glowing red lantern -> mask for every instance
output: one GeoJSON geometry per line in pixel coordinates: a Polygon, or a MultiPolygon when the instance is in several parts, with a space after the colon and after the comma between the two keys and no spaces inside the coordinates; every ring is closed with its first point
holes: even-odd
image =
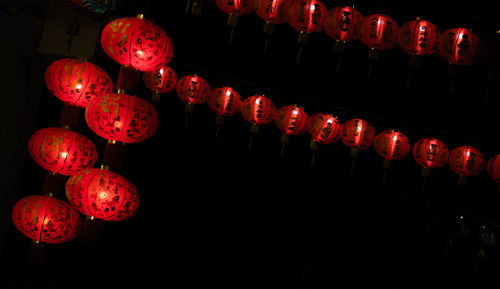
{"type": "Polygon", "coordinates": [[[171,91],[175,88],[177,80],[177,75],[175,71],[168,65],[164,65],[158,69],[151,71],[147,71],[143,73],[143,82],[145,86],[149,89],[154,92],[153,97],[153,101],[159,101],[159,97],[161,93],[167,93],[171,91]]]}
{"type": "Polygon", "coordinates": [[[371,146],[374,140],[376,132],[372,124],[365,120],[357,118],[355,118],[347,121],[342,125],[341,130],[340,138],[346,146],[350,147],[350,151],[349,153],[352,159],[351,168],[351,173],[353,173],[356,160],[358,158],[359,150],[361,149],[365,149],[371,146]]]}
{"type": "Polygon", "coordinates": [[[479,55],[479,43],[480,41],[478,36],[468,29],[462,28],[452,28],[446,30],[441,33],[439,41],[439,55],[446,61],[451,64],[464,66],[465,65],[469,65],[475,62],[479,55]]]}
{"type": "Polygon", "coordinates": [[[346,41],[347,42],[357,39],[357,33],[358,27],[363,19],[363,15],[358,11],[351,6],[338,6],[330,9],[327,14],[324,20],[323,27],[326,34],[335,40],[335,45],[334,47],[337,52],[343,52],[346,41]]]}
{"type": "Polygon", "coordinates": [[[396,21],[390,17],[386,15],[382,14],[374,14],[364,17],[359,27],[360,41],[371,49],[381,51],[391,49],[397,44],[397,39],[399,27],[396,21]]]}
{"type": "Polygon", "coordinates": [[[283,23],[287,21],[287,10],[289,2],[288,0],[254,0],[253,8],[258,17],[262,18],[266,23],[266,25],[283,23]]]}
{"type": "Polygon", "coordinates": [[[128,66],[141,71],[152,71],[158,69],[163,65],[169,63],[173,56],[173,43],[171,39],[161,27],[147,20],[143,19],[141,15],[136,17],[119,18],[108,23],[102,31],[101,40],[102,47],[109,57],[124,66],[128,66]]]}
{"type": "Polygon", "coordinates": [[[263,95],[257,94],[245,99],[241,104],[240,112],[242,116],[245,120],[251,124],[250,128],[250,132],[252,133],[249,143],[248,149],[251,150],[253,145],[253,139],[252,135],[257,134],[259,130],[259,126],[263,124],[268,124],[273,120],[276,109],[273,102],[263,95]]]}
{"type": "Polygon", "coordinates": [[[93,143],[86,137],[76,132],[61,128],[53,127],[40,129],[31,136],[28,145],[30,155],[36,163],[46,170],[52,172],[67,176],[94,165],[97,159],[97,151],[93,143]]]}
{"type": "Polygon", "coordinates": [[[338,121],[337,117],[330,114],[324,113],[316,113],[309,118],[308,131],[312,137],[312,142],[327,145],[332,144],[338,141],[340,137],[341,126],[338,121]]]}
{"type": "Polygon", "coordinates": [[[410,151],[410,143],[408,139],[405,135],[401,133],[397,130],[392,129],[390,130],[381,132],[375,137],[374,141],[374,145],[376,152],[386,160],[389,161],[395,160],[399,160],[408,155],[410,151]]]}
{"type": "Polygon", "coordinates": [[[159,125],[159,119],[158,114],[154,107],[148,102],[132,95],[115,93],[100,96],[93,100],[86,108],[85,115],[85,119],[89,128],[101,137],[110,141],[118,141],[124,143],[136,143],[148,139],[154,135],[159,125]]]}
{"type": "Polygon", "coordinates": [[[455,173],[459,175],[458,184],[465,185],[465,177],[477,175],[481,173],[484,169],[485,165],[485,160],[484,156],[480,151],[473,147],[469,146],[460,146],[455,148],[450,152],[449,165],[451,170],[455,173]]]}
{"type": "Polygon", "coordinates": [[[207,104],[210,110],[216,114],[216,123],[217,127],[215,136],[218,137],[220,126],[224,124],[224,118],[235,115],[240,111],[241,101],[241,95],[232,88],[228,86],[224,86],[222,87],[213,89],[207,100],[207,104]]]}
{"type": "Polygon", "coordinates": [[[58,199],[52,197],[35,195],[25,197],[19,200],[14,206],[12,212],[12,219],[15,226],[20,232],[37,243],[40,242],[55,244],[67,242],[72,240],[79,234],[81,227],[81,221],[79,213],[66,203],[58,199]]]}
{"type": "Polygon", "coordinates": [[[96,65],[82,59],[63,58],[52,62],[45,71],[45,82],[47,87],[51,93],[64,102],[73,105],[84,108],[88,103],[97,96],[113,91],[113,82],[106,72],[96,65]]]}
{"type": "Polygon", "coordinates": [[[437,26],[428,21],[417,18],[416,20],[412,20],[405,23],[400,27],[399,31],[398,44],[403,51],[412,56],[421,56],[430,55],[438,51],[438,42],[440,33],[437,26]]]}
{"type": "Polygon", "coordinates": [[[201,104],[206,102],[208,98],[211,93],[211,88],[209,84],[206,80],[201,77],[197,75],[189,75],[185,76],[178,80],[176,87],[177,96],[184,102],[189,105],[196,104],[201,104]]]}
{"type": "Polygon", "coordinates": [[[490,158],[486,166],[488,175],[496,182],[499,184],[498,189],[499,192],[500,190],[500,154],[497,154],[490,158]]]}
{"type": "Polygon", "coordinates": [[[300,62],[300,59],[302,50],[302,46],[308,44],[308,38],[310,33],[322,31],[323,27],[323,22],[327,12],[326,6],[321,2],[317,0],[292,0],[288,8],[288,24],[297,31],[299,32],[298,41],[299,45],[299,52],[297,58],[297,62],[300,62]]]}
{"type": "Polygon", "coordinates": [[[449,150],[447,146],[441,141],[437,139],[433,138],[425,138],[420,140],[414,145],[412,150],[412,154],[416,162],[424,168],[428,168],[432,169],[441,167],[448,163],[449,159],[449,150]]]}
{"type": "Polygon", "coordinates": [[[108,221],[121,221],[132,217],[138,210],[140,199],[135,186],[125,178],[116,173],[108,170],[98,169],[85,169],[71,176],[66,183],[66,195],[69,202],[72,206],[85,215],[108,221]]]}
{"type": "Polygon", "coordinates": [[[253,8],[251,0],[216,0],[216,4],[219,8],[219,9],[228,14],[227,24],[231,29],[231,33],[229,39],[229,43],[233,42],[232,41],[234,29],[237,25],[238,21],[238,17],[252,12],[253,8]]]}
{"type": "Polygon", "coordinates": [[[307,129],[309,118],[303,108],[295,104],[283,106],[276,110],[274,118],[274,122],[277,128],[282,132],[281,141],[283,145],[281,152],[281,156],[284,156],[286,146],[289,142],[289,137],[293,135],[299,135],[304,133],[307,129]]]}

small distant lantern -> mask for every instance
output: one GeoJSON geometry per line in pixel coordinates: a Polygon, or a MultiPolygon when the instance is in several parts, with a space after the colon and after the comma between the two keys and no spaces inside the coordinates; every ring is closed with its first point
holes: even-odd
{"type": "Polygon", "coordinates": [[[480,151],[473,147],[469,146],[460,146],[453,149],[450,153],[449,165],[451,170],[455,173],[459,175],[458,181],[458,185],[462,186],[466,185],[466,177],[478,175],[484,170],[485,164],[485,160],[484,156],[480,151]]]}
{"type": "Polygon", "coordinates": [[[355,118],[347,121],[342,125],[340,137],[345,146],[351,147],[349,153],[352,159],[351,168],[351,173],[353,173],[355,164],[359,154],[359,150],[367,149],[371,146],[374,140],[376,133],[375,129],[372,124],[365,120],[359,118],[355,118]]]}
{"type": "Polygon", "coordinates": [[[380,132],[375,138],[374,143],[375,149],[378,154],[384,158],[383,166],[384,170],[384,183],[387,176],[387,170],[392,167],[392,161],[401,159],[405,157],[409,154],[410,150],[410,143],[407,137],[399,131],[394,129],[389,129],[391,130],[380,132]]]}
{"type": "Polygon", "coordinates": [[[248,149],[251,150],[253,146],[254,136],[258,133],[260,125],[267,124],[273,121],[273,118],[276,110],[275,106],[272,101],[263,95],[257,94],[247,98],[241,103],[241,107],[240,112],[245,121],[250,122],[250,129],[251,137],[249,143],[248,149]]]}
{"type": "Polygon", "coordinates": [[[281,139],[282,145],[281,156],[284,156],[286,146],[289,142],[290,136],[295,135],[300,135],[307,131],[307,127],[309,118],[303,108],[295,104],[291,105],[286,105],[281,107],[277,109],[274,118],[274,122],[276,126],[282,133],[281,139]]]}
{"type": "Polygon", "coordinates": [[[169,92],[175,89],[176,84],[177,80],[177,75],[175,71],[169,65],[165,65],[153,71],[148,71],[143,73],[143,82],[146,87],[153,92],[152,100],[155,102],[160,102],[160,94],[169,92]]]}
{"type": "Polygon", "coordinates": [[[207,103],[210,110],[216,114],[216,132],[215,137],[218,138],[220,130],[220,128],[224,123],[224,118],[232,116],[239,112],[241,103],[241,98],[240,94],[231,87],[227,86],[222,87],[213,89],[207,100],[207,103]]]}
{"type": "Polygon", "coordinates": [[[491,179],[498,183],[498,192],[500,192],[500,154],[496,154],[488,160],[487,167],[487,172],[491,179]]]}
{"type": "Polygon", "coordinates": [[[188,123],[189,117],[193,112],[195,104],[201,104],[206,102],[211,93],[211,88],[208,82],[197,74],[185,76],[178,80],[176,87],[177,96],[185,103],[185,121],[184,126],[187,127],[188,123]]]}
{"type": "Polygon", "coordinates": [[[441,141],[435,138],[425,138],[420,140],[413,146],[412,153],[414,159],[417,163],[423,167],[421,175],[425,178],[422,187],[424,191],[426,188],[426,183],[427,179],[430,175],[432,169],[438,168],[442,167],[448,163],[449,159],[449,150],[447,146],[441,141]]]}
{"type": "Polygon", "coordinates": [[[310,146],[313,151],[313,157],[311,161],[311,166],[313,167],[315,163],[315,157],[318,150],[318,144],[329,145],[336,143],[340,138],[341,126],[339,122],[337,117],[331,114],[323,113],[316,113],[309,118],[308,131],[311,135],[311,139],[310,146]]]}

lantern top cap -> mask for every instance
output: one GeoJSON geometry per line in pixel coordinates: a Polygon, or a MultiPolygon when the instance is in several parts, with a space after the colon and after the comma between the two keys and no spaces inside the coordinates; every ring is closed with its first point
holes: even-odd
{"type": "Polygon", "coordinates": [[[144,14],[140,13],[136,15],[136,18],[140,19],[144,19],[144,14]]]}

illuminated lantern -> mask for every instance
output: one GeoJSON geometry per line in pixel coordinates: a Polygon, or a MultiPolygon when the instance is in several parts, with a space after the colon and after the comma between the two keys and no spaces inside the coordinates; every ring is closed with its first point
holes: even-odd
{"type": "Polygon", "coordinates": [[[417,18],[417,19],[409,21],[403,24],[399,29],[398,43],[400,48],[413,58],[410,59],[410,64],[415,64],[417,67],[420,63],[420,57],[433,54],[438,51],[438,44],[440,32],[437,26],[428,21],[417,18]]]}
{"type": "Polygon", "coordinates": [[[219,9],[228,14],[227,24],[231,29],[231,33],[229,39],[229,43],[233,42],[232,41],[234,30],[238,23],[238,17],[247,14],[251,13],[253,11],[252,0],[215,0],[216,4],[219,8],[219,9]]]}
{"type": "Polygon", "coordinates": [[[211,93],[211,88],[208,82],[198,75],[197,74],[185,76],[178,80],[176,87],[177,96],[185,103],[185,122],[184,126],[187,127],[190,114],[193,112],[194,106],[196,104],[201,104],[206,102],[208,98],[211,93]]]}
{"type": "Polygon", "coordinates": [[[423,167],[421,175],[424,177],[422,185],[422,189],[426,191],[426,185],[427,179],[430,175],[431,169],[440,168],[447,164],[449,160],[449,150],[447,146],[441,141],[437,139],[433,138],[424,138],[415,143],[412,150],[412,154],[416,162],[423,167]]]}
{"type": "Polygon", "coordinates": [[[46,170],[55,173],[68,176],[85,168],[92,167],[95,163],[97,159],[97,151],[93,143],[86,137],[76,132],[61,128],[53,127],[40,129],[31,136],[28,145],[30,155],[36,163],[46,170]]]}
{"type": "Polygon", "coordinates": [[[490,158],[486,166],[488,175],[496,182],[499,184],[498,189],[499,193],[500,191],[500,154],[497,154],[490,158]]]}
{"type": "Polygon", "coordinates": [[[69,203],[80,212],[88,216],[108,221],[120,221],[125,220],[133,216],[138,209],[140,200],[135,186],[126,179],[118,174],[108,170],[98,169],[85,169],[71,176],[66,183],[66,195],[69,203]]]}
{"type": "Polygon", "coordinates": [[[299,32],[298,43],[300,44],[297,58],[297,62],[300,62],[302,46],[307,44],[309,35],[311,33],[318,32],[323,29],[323,22],[327,12],[326,6],[321,2],[317,0],[292,0],[288,8],[288,24],[297,31],[299,32]]]}
{"type": "Polygon", "coordinates": [[[281,141],[283,145],[281,152],[281,156],[284,156],[286,146],[289,142],[289,137],[293,135],[299,135],[304,133],[307,129],[309,118],[305,111],[302,108],[295,104],[283,106],[276,110],[274,118],[274,122],[277,128],[282,132],[281,141]]]}
{"type": "Polygon", "coordinates": [[[111,79],[106,72],[96,65],[82,59],[63,58],[52,62],[45,71],[45,82],[47,87],[51,93],[64,102],[72,105],[84,108],[91,100],[100,95],[112,92],[114,87],[111,79]]]}
{"type": "Polygon", "coordinates": [[[15,227],[23,234],[37,243],[40,242],[55,244],[67,242],[72,240],[79,234],[81,227],[81,221],[79,213],[68,204],[58,199],[52,197],[46,196],[33,195],[22,198],[14,205],[12,212],[12,219],[15,227]]]}
{"type": "Polygon", "coordinates": [[[154,92],[153,97],[152,96],[153,101],[158,102],[160,97],[160,93],[167,93],[171,91],[175,88],[177,80],[177,74],[169,65],[165,65],[153,71],[148,71],[143,73],[143,82],[145,86],[149,89],[154,92]]]}
{"type": "Polygon", "coordinates": [[[365,120],[356,118],[346,121],[342,126],[341,131],[340,138],[344,144],[350,148],[350,155],[352,159],[351,170],[352,174],[354,170],[354,166],[359,154],[359,150],[362,150],[370,147],[375,139],[376,132],[372,124],[365,120]]]}
{"type": "Polygon", "coordinates": [[[124,143],[137,143],[148,139],[154,135],[159,125],[159,118],[156,110],[150,103],[142,99],[128,94],[110,93],[98,97],[91,102],[86,108],[85,115],[85,119],[89,128],[101,137],[110,141],[116,141],[124,143]]]}
{"type": "Polygon", "coordinates": [[[378,61],[381,51],[391,49],[397,45],[397,39],[399,28],[397,22],[387,15],[381,14],[373,14],[368,16],[364,17],[359,27],[359,35],[361,43],[362,43],[370,48],[368,56],[370,60],[370,66],[368,74],[370,76],[372,67],[374,61],[378,61]]]}
{"type": "Polygon", "coordinates": [[[266,53],[267,47],[268,42],[271,35],[274,34],[274,25],[287,22],[287,15],[289,0],[254,0],[253,4],[253,8],[258,17],[259,17],[265,21],[264,28],[264,33],[266,33],[266,40],[264,48],[264,53],[266,53]]]}
{"type": "MultiPolygon", "coordinates": [[[[276,109],[272,101],[271,101],[263,95],[257,94],[245,99],[241,104],[240,112],[242,116],[245,120],[251,124],[250,128],[251,136],[258,133],[260,125],[267,124],[273,120],[276,109]]],[[[248,149],[251,150],[253,143],[253,138],[251,137],[248,149]]]]}
{"type": "Polygon", "coordinates": [[[336,116],[331,114],[323,113],[316,113],[309,118],[308,131],[312,135],[310,146],[313,151],[313,157],[311,161],[311,166],[314,166],[315,158],[316,153],[318,149],[318,144],[329,145],[337,142],[340,138],[341,126],[336,116]]]}
{"type": "Polygon", "coordinates": [[[466,177],[473,176],[480,174],[484,170],[485,164],[485,159],[483,154],[478,150],[473,147],[469,146],[460,146],[455,148],[450,152],[449,165],[451,170],[455,173],[459,175],[458,184],[461,185],[465,185],[466,177]]]}
{"type": "Polygon", "coordinates": [[[384,183],[386,182],[388,169],[392,168],[392,160],[399,160],[408,155],[410,151],[410,143],[408,139],[405,135],[401,133],[397,130],[392,129],[390,130],[381,132],[377,134],[374,140],[374,146],[377,153],[384,158],[383,166],[384,170],[384,183]]]}
{"type": "Polygon", "coordinates": [[[344,52],[345,44],[353,40],[357,39],[357,33],[358,27],[363,19],[363,15],[358,11],[351,6],[337,6],[330,9],[327,14],[324,20],[323,27],[326,34],[335,40],[334,50],[337,52],[342,53],[344,52]]]}
{"type": "Polygon", "coordinates": [[[212,93],[208,96],[207,102],[209,109],[216,114],[216,122],[217,128],[216,133],[216,137],[218,137],[220,126],[224,124],[224,118],[237,114],[240,110],[241,100],[241,95],[232,88],[228,86],[224,86],[222,87],[213,89],[212,93]]]}
{"type": "Polygon", "coordinates": [[[140,71],[152,71],[158,69],[163,65],[169,63],[173,56],[173,43],[171,39],[161,27],[149,21],[142,18],[142,14],[137,17],[129,17],[116,19],[110,22],[103,28],[101,36],[101,44],[103,49],[108,56],[123,66],[127,66],[140,71]]]}

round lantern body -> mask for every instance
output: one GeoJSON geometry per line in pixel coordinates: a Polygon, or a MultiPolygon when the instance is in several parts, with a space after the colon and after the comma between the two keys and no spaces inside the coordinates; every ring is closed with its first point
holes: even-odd
{"type": "Polygon", "coordinates": [[[292,0],[289,5],[288,12],[288,24],[292,27],[299,32],[309,33],[322,31],[323,27],[323,22],[325,17],[327,13],[327,9],[325,5],[321,2],[317,0],[292,0]]]}
{"type": "Polygon", "coordinates": [[[370,123],[363,119],[355,118],[347,121],[342,125],[340,138],[345,145],[352,148],[365,149],[371,146],[375,137],[376,133],[374,127],[370,123]]]}
{"type": "Polygon", "coordinates": [[[86,168],[91,167],[97,162],[97,151],[93,143],[86,137],[78,133],[61,128],[52,127],[41,129],[35,132],[31,137],[28,144],[29,153],[33,160],[45,170],[67,176],[86,168]]]}
{"type": "Polygon", "coordinates": [[[500,183],[500,154],[497,154],[490,158],[487,164],[487,172],[488,174],[495,182],[500,183]]]}
{"type": "Polygon", "coordinates": [[[254,0],[253,8],[256,14],[266,22],[273,24],[278,24],[286,22],[287,18],[288,0],[254,0]]]}
{"type": "Polygon", "coordinates": [[[211,88],[207,81],[205,81],[202,77],[195,75],[189,75],[183,77],[177,82],[176,87],[176,91],[179,98],[184,102],[188,104],[198,104],[205,103],[211,93],[211,88]]]}
{"type": "Polygon", "coordinates": [[[461,176],[472,176],[480,174],[484,170],[485,164],[485,159],[482,153],[478,150],[473,147],[469,146],[461,146],[455,148],[450,152],[449,165],[451,170],[457,174],[461,176]]]}
{"type": "Polygon", "coordinates": [[[15,226],[20,232],[36,242],[50,243],[54,244],[67,242],[73,239],[79,234],[81,227],[81,221],[79,213],[68,204],[58,199],[52,197],[46,196],[33,195],[22,198],[14,205],[12,213],[12,219],[15,226]]]}
{"type": "Polygon", "coordinates": [[[410,143],[407,137],[403,134],[396,130],[389,130],[380,133],[375,137],[374,144],[376,152],[386,160],[399,160],[408,155],[410,151],[410,143]]]}
{"type": "Polygon", "coordinates": [[[359,27],[359,33],[360,41],[367,46],[372,49],[380,50],[381,51],[391,49],[397,44],[397,39],[399,28],[397,22],[390,17],[386,15],[382,14],[373,14],[368,16],[364,17],[359,27]]]}
{"type": "Polygon", "coordinates": [[[437,139],[433,138],[425,138],[420,140],[414,145],[412,150],[412,154],[416,162],[420,165],[425,168],[439,168],[443,166],[448,163],[449,159],[449,150],[447,146],[441,141],[437,139]]]}
{"type": "Polygon", "coordinates": [[[106,72],[96,65],[84,60],[64,58],[55,61],[50,64],[46,70],[44,76],[46,85],[50,92],[64,102],[73,105],[84,108],[91,100],[100,95],[112,92],[114,87],[111,78],[106,72]]]}
{"type": "Polygon", "coordinates": [[[251,0],[216,0],[216,4],[219,8],[219,9],[228,14],[237,16],[241,16],[249,13],[252,12],[252,5],[251,0]]]}
{"type": "Polygon", "coordinates": [[[330,114],[322,113],[316,113],[309,118],[308,131],[311,135],[314,142],[323,144],[327,145],[332,144],[338,141],[340,137],[341,126],[336,117],[330,114]]]}
{"type": "Polygon", "coordinates": [[[241,103],[241,107],[240,112],[242,116],[246,121],[256,125],[268,124],[272,121],[276,110],[274,104],[269,99],[262,95],[257,94],[247,98],[241,103]]]}
{"type": "Polygon", "coordinates": [[[307,129],[308,122],[309,117],[302,108],[296,105],[287,105],[279,108],[276,112],[274,117],[274,121],[277,128],[285,135],[299,135],[304,133],[307,129]]]}
{"type": "Polygon", "coordinates": [[[420,56],[429,55],[437,52],[440,32],[437,26],[426,20],[417,19],[404,23],[399,30],[398,43],[401,49],[410,55],[420,56]]]}
{"type": "Polygon", "coordinates": [[[479,37],[468,29],[462,28],[452,28],[442,32],[439,41],[439,54],[443,59],[449,63],[457,65],[469,65],[475,62],[479,54],[479,37]]]}
{"type": "Polygon", "coordinates": [[[363,18],[362,14],[352,7],[350,6],[337,6],[329,10],[324,20],[323,27],[326,34],[332,38],[337,41],[346,42],[357,39],[357,31],[360,24],[363,18]]]}
{"type": "Polygon", "coordinates": [[[212,112],[219,116],[232,116],[239,112],[241,103],[241,98],[239,93],[235,91],[230,87],[226,86],[219,88],[215,88],[209,96],[207,100],[208,106],[212,112]]]}
{"type": "Polygon", "coordinates": [[[101,45],[106,54],[121,65],[128,66],[141,71],[153,71],[170,62],[173,56],[173,43],[171,39],[161,27],[149,21],[136,17],[129,17],[125,18],[120,18],[112,21],[107,24],[102,31],[101,40],[101,45]]]}
{"type": "Polygon", "coordinates": [[[158,93],[167,93],[171,91],[175,88],[177,81],[177,76],[175,71],[168,65],[164,65],[158,69],[151,71],[147,71],[143,73],[143,82],[146,87],[152,91],[158,93]]]}
{"type": "Polygon", "coordinates": [[[69,202],[72,206],[85,215],[108,221],[119,221],[127,219],[133,216],[138,209],[140,199],[135,186],[123,177],[111,171],[99,169],[85,169],[71,176],[66,183],[66,195],[69,202]]]}
{"type": "Polygon", "coordinates": [[[103,95],[90,102],[85,111],[85,119],[89,128],[101,137],[111,141],[117,141],[125,143],[135,143],[143,141],[153,136],[159,125],[159,119],[156,109],[148,102],[133,95],[112,93],[103,95]]]}

